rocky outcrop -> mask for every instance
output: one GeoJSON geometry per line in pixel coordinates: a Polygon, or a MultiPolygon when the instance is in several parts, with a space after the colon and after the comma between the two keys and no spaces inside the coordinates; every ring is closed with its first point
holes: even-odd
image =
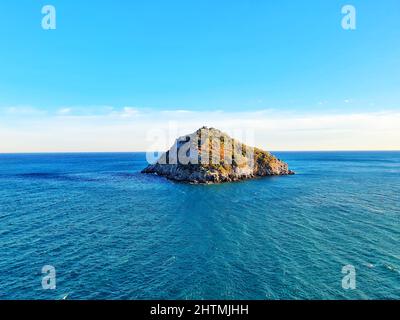
{"type": "Polygon", "coordinates": [[[290,175],[295,173],[289,169],[288,165],[274,156],[270,153],[256,148],[250,147],[232,138],[218,129],[204,127],[191,134],[178,138],[172,147],[160,157],[156,163],[150,165],[142,171],[143,173],[154,174],[178,181],[194,183],[218,183],[235,181],[265,176],[284,175],[290,175]]]}

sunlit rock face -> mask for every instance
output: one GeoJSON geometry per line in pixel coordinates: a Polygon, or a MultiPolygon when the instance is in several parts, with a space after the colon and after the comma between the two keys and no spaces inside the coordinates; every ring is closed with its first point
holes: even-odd
{"type": "Polygon", "coordinates": [[[204,127],[199,129],[195,132],[181,137],[176,140],[174,144],[167,152],[163,153],[156,163],[148,166],[141,172],[149,174],[156,174],[167,178],[173,180],[192,183],[219,183],[236,181],[258,177],[266,176],[287,175],[295,174],[293,171],[289,170],[288,165],[274,156],[270,153],[256,148],[247,146],[217,129],[204,127]]]}

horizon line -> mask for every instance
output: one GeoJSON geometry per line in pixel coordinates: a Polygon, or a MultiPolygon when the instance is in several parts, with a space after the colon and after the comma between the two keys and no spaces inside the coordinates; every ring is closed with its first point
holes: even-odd
{"type": "MultiPolygon", "coordinates": [[[[143,153],[154,152],[162,153],[168,150],[164,151],[49,151],[27,152],[0,152],[0,155],[25,155],[46,154],[116,154],[143,153]]],[[[276,150],[266,151],[271,153],[280,152],[292,153],[297,152],[327,152],[325,153],[334,152],[400,152],[400,149],[383,149],[381,150],[377,149],[365,150],[367,149],[353,150],[339,150],[341,149],[333,150],[313,150],[307,149],[309,150],[276,150]]]]}

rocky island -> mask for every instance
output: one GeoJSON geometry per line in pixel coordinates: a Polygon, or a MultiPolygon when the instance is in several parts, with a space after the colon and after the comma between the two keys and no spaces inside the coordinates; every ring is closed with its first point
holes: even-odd
{"type": "Polygon", "coordinates": [[[199,129],[195,132],[181,137],[176,140],[174,144],[167,152],[163,153],[156,163],[151,164],[142,171],[142,173],[159,175],[175,181],[194,183],[219,183],[236,181],[266,176],[290,175],[295,173],[289,169],[287,164],[274,156],[270,153],[257,148],[247,146],[217,129],[204,127],[199,129]]]}

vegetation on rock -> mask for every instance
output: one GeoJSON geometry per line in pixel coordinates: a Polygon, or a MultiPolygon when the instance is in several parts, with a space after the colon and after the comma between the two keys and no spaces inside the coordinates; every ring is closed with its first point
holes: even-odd
{"type": "Polygon", "coordinates": [[[288,165],[274,156],[270,153],[254,147],[250,147],[232,138],[217,129],[204,127],[191,134],[178,138],[173,146],[158,159],[157,163],[150,165],[141,172],[146,173],[151,173],[163,176],[169,179],[194,183],[217,183],[235,181],[254,178],[259,176],[286,175],[294,174],[295,173],[288,169],[288,165]]]}

